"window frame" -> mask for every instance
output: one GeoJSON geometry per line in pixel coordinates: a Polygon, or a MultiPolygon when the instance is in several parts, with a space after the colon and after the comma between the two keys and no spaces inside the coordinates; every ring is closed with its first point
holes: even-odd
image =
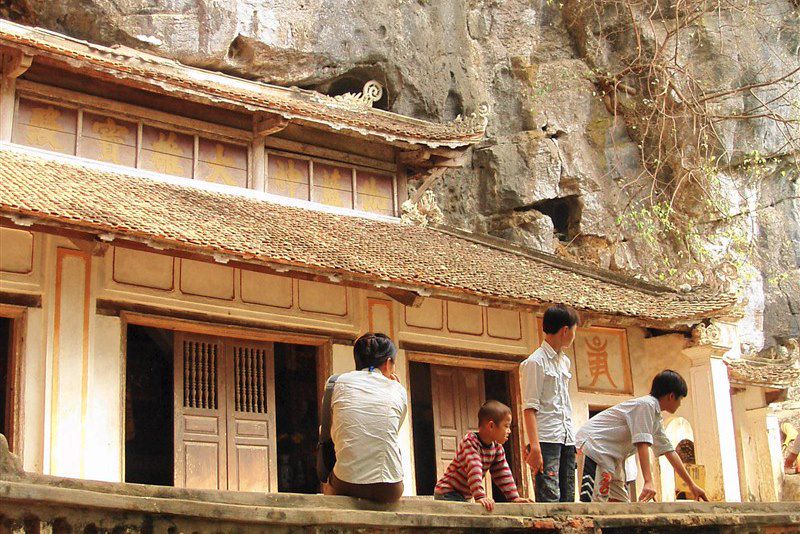
{"type": "Polygon", "coordinates": [[[308,198],[299,200],[304,200],[322,205],[326,204],[312,200],[314,184],[314,162],[329,165],[346,168],[351,171],[352,196],[351,207],[344,208],[364,213],[370,213],[392,217],[398,217],[399,210],[398,203],[398,194],[397,173],[371,167],[319,157],[277,149],[265,147],[264,166],[264,192],[269,194],[269,160],[270,154],[297,160],[307,161],[309,165],[308,198]],[[392,215],[386,215],[358,209],[357,174],[357,170],[390,177],[392,182],[392,215]]]}
{"type": "MultiPolygon", "coordinates": [[[[347,168],[351,171],[352,200],[348,209],[359,212],[392,217],[398,217],[400,213],[399,184],[398,174],[402,171],[396,162],[374,159],[374,165],[370,165],[371,158],[327,148],[310,142],[301,142],[275,137],[260,138],[251,131],[213,123],[156,110],[117,100],[91,95],[38,82],[20,79],[15,89],[12,133],[18,124],[20,99],[29,100],[73,110],[77,113],[75,140],[72,155],[79,157],[84,112],[136,124],[135,165],[123,167],[142,170],[142,133],[145,126],[191,136],[193,140],[191,179],[202,181],[197,175],[199,160],[199,145],[201,139],[236,145],[247,150],[246,189],[264,192],[268,192],[269,154],[309,161],[309,194],[306,200],[321,205],[326,205],[313,200],[313,162],[347,168]],[[356,175],[359,170],[392,178],[392,216],[358,209],[358,192],[356,175]],[[258,163],[257,151],[263,150],[263,162],[258,163]],[[263,176],[256,175],[263,169],[263,176]]],[[[91,160],[103,163],[114,164],[100,160],[91,160]]]]}

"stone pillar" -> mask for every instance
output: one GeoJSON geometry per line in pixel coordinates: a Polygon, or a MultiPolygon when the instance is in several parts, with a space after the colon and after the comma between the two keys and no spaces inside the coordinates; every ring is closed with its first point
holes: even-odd
{"type": "Polygon", "coordinates": [[[781,496],[781,486],[783,475],[783,457],[780,445],[780,432],[778,419],[769,405],[759,408],[751,409],[746,412],[746,424],[749,428],[752,439],[752,446],[755,450],[756,456],[759,460],[756,465],[757,469],[757,475],[756,484],[758,492],[758,501],[763,502],[779,501],[781,496]]]}
{"type": "Polygon", "coordinates": [[[682,351],[691,361],[689,384],[689,400],[693,407],[696,461],[706,467],[705,489],[710,500],[734,502],[740,502],[741,498],[731,398],[727,367],[721,357],[732,348],[737,338],[734,325],[711,324],[708,328],[698,327],[693,334],[694,344],[682,351]]]}

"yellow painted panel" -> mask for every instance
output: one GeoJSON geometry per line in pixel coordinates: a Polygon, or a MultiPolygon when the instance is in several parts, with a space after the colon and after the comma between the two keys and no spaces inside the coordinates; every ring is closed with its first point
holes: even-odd
{"type": "Polygon", "coordinates": [[[181,259],[181,268],[180,291],[186,294],[229,300],[234,299],[234,269],[227,266],[185,259],[181,259]]]}
{"type": "Polygon", "coordinates": [[[449,332],[476,335],[482,335],[484,331],[483,318],[483,311],[481,307],[477,305],[454,302],[447,302],[448,312],[448,328],[449,332]]]}
{"type": "Polygon", "coordinates": [[[392,302],[380,299],[368,299],[369,319],[369,328],[371,332],[384,333],[390,337],[394,337],[393,326],[392,302]]]}
{"type": "Polygon", "coordinates": [[[292,285],[292,279],[288,277],[278,276],[255,272],[242,270],[241,273],[241,297],[243,302],[270,306],[284,308],[291,308],[293,304],[292,285]]]}
{"type": "Polygon", "coordinates": [[[443,302],[439,300],[430,298],[426,298],[419,307],[405,307],[405,321],[408,326],[430,329],[440,330],[444,327],[443,322],[443,302]]]}
{"type": "Polygon", "coordinates": [[[494,308],[487,308],[487,327],[489,336],[503,339],[518,340],[522,338],[520,313],[515,310],[510,310],[494,308]]]}
{"type": "Polygon", "coordinates": [[[0,270],[15,273],[30,273],[32,270],[33,258],[33,234],[28,231],[4,228],[0,228],[0,270]]]}
{"type": "Polygon", "coordinates": [[[115,282],[131,285],[166,290],[172,290],[174,286],[174,258],[170,256],[137,250],[115,247],[113,259],[113,278],[115,282]]]}
{"type": "Polygon", "coordinates": [[[320,313],[339,316],[345,316],[348,312],[348,306],[346,290],[344,287],[336,285],[310,281],[299,280],[299,308],[304,311],[320,313]]]}

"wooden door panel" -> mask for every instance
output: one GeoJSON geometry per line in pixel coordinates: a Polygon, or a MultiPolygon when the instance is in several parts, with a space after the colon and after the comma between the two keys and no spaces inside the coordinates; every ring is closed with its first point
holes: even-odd
{"type": "Polygon", "coordinates": [[[217,338],[177,333],[174,342],[174,433],[175,452],[174,456],[175,486],[180,487],[211,489],[227,489],[225,399],[225,382],[222,343],[217,338]]]}
{"type": "Polygon", "coordinates": [[[220,452],[220,444],[211,442],[197,442],[185,440],[183,444],[184,455],[183,460],[186,466],[185,475],[182,486],[197,489],[220,489],[219,483],[221,476],[219,462],[220,452]]]}
{"type": "Polygon", "coordinates": [[[273,471],[270,464],[271,447],[259,445],[252,446],[244,445],[235,445],[235,463],[238,467],[238,478],[235,482],[235,487],[230,488],[239,491],[262,492],[267,492],[271,491],[270,479],[272,478],[273,471]]]}
{"type": "MultiPolygon", "coordinates": [[[[479,369],[461,368],[458,371],[459,398],[460,402],[460,412],[462,435],[472,431],[477,431],[479,426],[478,415],[478,411],[485,401],[485,386],[483,370],[479,369]]],[[[487,470],[484,480],[484,489],[489,497],[493,498],[490,474],[487,470]]]]}
{"type": "Polygon", "coordinates": [[[478,411],[485,401],[485,388],[483,370],[477,369],[462,368],[458,369],[459,377],[458,384],[460,389],[459,398],[461,402],[460,409],[462,435],[468,432],[478,430],[478,411]]]}
{"type": "Polygon", "coordinates": [[[441,477],[454,457],[457,450],[457,446],[462,436],[461,427],[460,402],[458,398],[458,369],[450,367],[431,365],[431,387],[434,418],[434,431],[437,472],[437,478],[441,477]]]}
{"type": "Polygon", "coordinates": [[[485,392],[483,370],[475,369],[431,365],[431,384],[434,418],[434,427],[437,467],[437,477],[441,477],[448,466],[455,456],[458,444],[465,434],[478,429],[478,411],[485,400],[485,392]]]}
{"type": "Polygon", "coordinates": [[[228,482],[230,490],[264,492],[277,491],[277,465],[275,431],[274,384],[274,352],[272,343],[260,343],[230,340],[226,347],[228,382],[228,482]]]}

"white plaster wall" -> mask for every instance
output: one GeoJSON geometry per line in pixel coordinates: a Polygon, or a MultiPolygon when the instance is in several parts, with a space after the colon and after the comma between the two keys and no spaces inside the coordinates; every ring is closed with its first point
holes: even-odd
{"type": "Polygon", "coordinates": [[[340,374],[354,370],[355,366],[353,355],[353,347],[351,346],[333,344],[332,349],[332,374],[340,374]]]}
{"type": "MultiPolygon", "coordinates": [[[[721,359],[711,359],[711,373],[712,379],[715,384],[714,391],[714,398],[717,414],[716,436],[701,435],[701,439],[719,439],[722,462],[722,473],[724,488],[724,497],[727,502],[741,502],[738,465],[736,458],[736,445],[732,414],[733,412],[727,366],[721,359]]],[[[701,426],[701,430],[707,428],[706,424],[701,426]]]]}
{"type": "Polygon", "coordinates": [[[754,502],[765,501],[780,500],[783,475],[783,457],[781,449],[779,423],[777,418],[765,401],[763,391],[755,387],[748,387],[732,396],[732,402],[739,457],[741,461],[739,465],[740,487],[742,500],[754,502]]]}
{"type": "Polygon", "coordinates": [[[55,413],[51,413],[53,432],[51,439],[51,460],[50,473],[54,475],[79,478],[83,475],[82,452],[84,435],[82,394],[83,386],[83,344],[85,324],[84,318],[85,262],[79,257],[68,255],[63,258],[61,277],[61,298],[60,319],[58,332],[54,333],[57,350],[53,373],[56,382],[52,389],[55,397],[55,413]]]}
{"type": "Polygon", "coordinates": [[[90,353],[88,393],[88,409],[86,425],[86,439],[84,451],[85,478],[118,482],[123,481],[123,440],[122,433],[124,428],[123,413],[123,396],[122,325],[119,318],[95,315],[93,343],[90,353]]]}
{"type": "Polygon", "coordinates": [[[23,428],[23,465],[26,471],[43,473],[42,457],[44,444],[45,405],[45,391],[43,378],[45,374],[45,361],[47,348],[46,329],[46,315],[43,309],[28,308],[26,322],[26,330],[24,334],[24,359],[23,364],[24,382],[22,394],[23,428]]]}
{"type": "Polygon", "coordinates": [[[413,441],[411,431],[411,405],[410,384],[407,372],[408,366],[405,350],[398,350],[396,362],[397,369],[396,373],[407,393],[409,402],[408,409],[408,414],[400,430],[399,438],[403,464],[404,478],[404,495],[416,495],[416,490],[413,457],[413,441]]]}

